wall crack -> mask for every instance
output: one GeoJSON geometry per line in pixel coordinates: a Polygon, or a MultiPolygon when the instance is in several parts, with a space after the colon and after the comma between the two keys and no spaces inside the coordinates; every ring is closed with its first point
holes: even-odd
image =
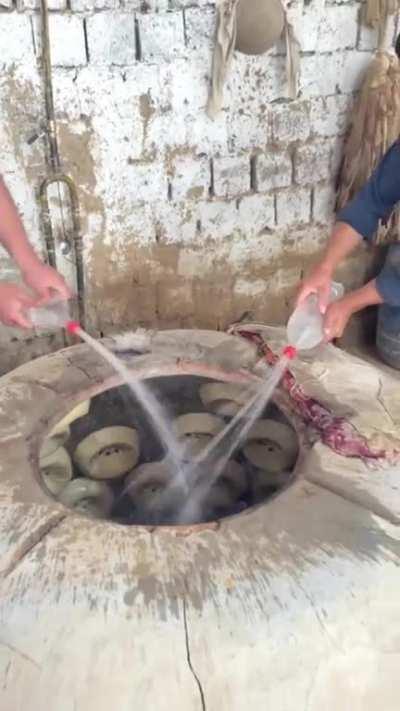
{"type": "Polygon", "coordinates": [[[0,568],[0,574],[4,579],[8,577],[28,555],[32,552],[34,548],[44,540],[47,535],[51,532],[67,518],[68,514],[66,513],[56,513],[29,535],[22,542],[17,548],[8,563],[4,568],[0,568]]]}
{"type": "Polygon", "coordinates": [[[199,691],[200,698],[202,711],[206,711],[206,705],[204,691],[200,680],[192,664],[190,649],[190,643],[188,623],[187,614],[186,599],[184,597],[183,602],[183,617],[185,637],[187,663],[191,673],[194,678],[199,691]]]}

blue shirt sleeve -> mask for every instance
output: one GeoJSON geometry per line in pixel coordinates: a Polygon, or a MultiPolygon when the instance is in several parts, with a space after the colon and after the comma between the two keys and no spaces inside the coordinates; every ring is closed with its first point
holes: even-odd
{"type": "Polygon", "coordinates": [[[397,140],[386,153],[366,184],[356,195],[337,215],[337,220],[348,224],[368,241],[372,238],[378,227],[379,221],[389,217],[396,203],[400,201],[400,144],[397,140]]]}
{"type": "MultiPolygon", "coordinates": [[[[400,200],[400,142],[396,141],[387,152],[365,185],[348,204],[337,215],[337,220],[348,224],[365,239],[371,240],[378,227],[379,221],[387,219],[396,205],[400,200]]],[[[400,244],[390,248],[384,267],[376,279],[376,287],[384,302],[394,306],[400,306],[400,244]]]]}

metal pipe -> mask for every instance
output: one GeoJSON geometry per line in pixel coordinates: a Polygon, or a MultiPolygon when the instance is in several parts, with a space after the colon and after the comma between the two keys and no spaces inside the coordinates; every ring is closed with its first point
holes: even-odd
{"type": "Polygon", "coordinates": [[[47,252],[50,264],[55,267],[56,265],[56,254],[55,243],[51,220],[48,196],[48,189],[50,185],[63,183],[66,186],[69,197],[71,209],[73,240],[73,251],[75,260],[78,309],[78,317],[81,324],[84,325],[84,285],[83,258],[82,254],[83,244],[81,237],[79,206],[77,193],[75,185],[72,179],[68,176],[62,173],[54,173],[51,177],[44,179],[40,187],[39,194],[39,198],[42,208],[42,218],[47,252]]]}
{"type": "Polygon", "coordinates": [[[54,105],[51,58],[49,34],[48,9],[47,0],[40,0],[41,16],[41,38],[42,50],[41,61],[43,72],[43,76],[45,99],[45,106],[47,126],[47,132],[49,143],[49,155],[51,166],[54,171],[60,171],[60,160],[58,146],[54,105]]]}
{"type": "MultiPolygon", "coordinates": [[[[42,209],[42,220],[46,246],[49,261],[52,266],[56,268],[56,249],[49,206],[48,189],[50,185],[63,183],[66,187],[69,198],[72,221],[72,236],[76,273],[76,280],[78,299],[78,317],[81,324],[85,326],[84,291],[83,244],[81,231],[78,195],[73,179],[62,172],[58,144],[53,91],[47,0],[40,0],[41,20],[42,63],[46,120],[46,131],[48,139],[48,157],[51,176],[44,179],[39,188],[39,198],[42,209]]],[[[59,194],[61,214],[63,209],[60,191],[59,194]]],[[[64,233],[65,242],[70,241],[64,233]]]]}

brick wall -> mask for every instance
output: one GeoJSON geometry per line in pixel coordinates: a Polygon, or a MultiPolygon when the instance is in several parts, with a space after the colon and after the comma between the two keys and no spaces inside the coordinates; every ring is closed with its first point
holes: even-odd
{"type": "MultiPolygon", "coordinates": [[[[49,0],[51,44],[58,131],[63,167],[75,180],[79,193],[85,247],[86,297],[90,329],[101,332],[142,325],[222,327],[246,313],[273,323],[286,318],[289,298],[303,271],[318,254],[332,221],[333,183],[352,100],[376,44],[376,34],[359,25],[360,1],[292,0],[287,7],[302,47],[300,91],[297,101],[287,99],[283,45],[260,57],[235,56],[220,115],[212,122],[205,113],[215,22],[215,3],[198,0],[49,0]]],[[[46,170],[42,138],[43,108],[38,65],[40,42],[37,0],[0,0],[0,131],[1,143],[0,166],[21,209],[28,232],[38,248],[44,252],[39,213],[35,195],[46,170]]],[[[347,269],[349,282],[362,278],[362,270],[347,269]]],[[[397,22],[395,17],[388,31],[387,44],[392,44],[397,22]]],[[[3,276],[13,274],[11,264],[3,257],[3,276]]],[[[71,267],[60,258],[60,268],[68,274],[71,267]]],[[[2,340],[16,337],[9,330],[2,340]]]]}

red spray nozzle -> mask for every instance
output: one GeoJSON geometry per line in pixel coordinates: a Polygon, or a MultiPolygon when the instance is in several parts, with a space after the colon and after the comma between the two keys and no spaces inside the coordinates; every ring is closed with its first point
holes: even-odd
{"type": "Polygon", "coordinates": [[[297,349],[293,346],[287,345],[283,350],[283,355],[287,357],[289,360],[293,360],[297,355],[297,349]]]}
{"type": "Polygon", "coordinates": [[[75,321],[69,321],[68,323],[67,321],[66,328],[67,332],[74,335],[80,330],[80,326],[79,322],[75,321]]]}

